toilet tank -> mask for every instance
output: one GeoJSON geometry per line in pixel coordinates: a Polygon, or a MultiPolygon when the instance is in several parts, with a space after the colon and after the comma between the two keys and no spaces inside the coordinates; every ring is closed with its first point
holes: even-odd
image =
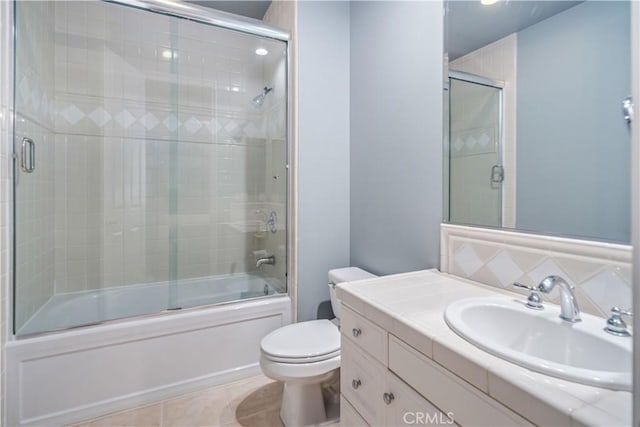
{"type": "Polygon", "coordinates": [[[340,319],[340,301],[337,299],[335,285],[340,283],[366,279],[378,277],[378,276],[356,267],[347,267],[345,268],[333,269],[328,272],[330,294],[332,309],[336,318],[340,319]]]}

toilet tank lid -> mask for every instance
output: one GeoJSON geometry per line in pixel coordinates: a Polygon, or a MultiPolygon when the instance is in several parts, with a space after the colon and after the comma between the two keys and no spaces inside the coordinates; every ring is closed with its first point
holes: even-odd
{"type": "Polygon", "coordinates": [[[340,283],[379,277],[357,267],[347,267],[345,268],[333,269],[329,271],[328,276],[330,282],[336,284],[340,283]]]}

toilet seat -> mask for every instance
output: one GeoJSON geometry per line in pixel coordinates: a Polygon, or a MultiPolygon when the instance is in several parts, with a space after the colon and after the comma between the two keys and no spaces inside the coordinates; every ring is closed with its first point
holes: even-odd
{"type": "Polygon", "coordinates": [[[269,360],[263,353],[260,358],[260,365],[263,371],[268,377],[284,382],[295,382],[314,383],[331,374],[332,371],[340,367],[341,356],[340,355],[320,361],[311,363],[285,363],[269,360]]]}
{"type": "Polygon", "coordinates": [[[264,337],[261,343],[262,356],[274,362],[296,364],[320,362],[325,360],[334,358],[340,355],[340,333],[336,325],[327,319],[302,322],[285,326],[274,331],[264,337]]]}
{"type": "Polygon", "coordinates": [[[322,355],[315,356],[311,357],[299,358],[294,358],[280,357],[276,356],[263,352],[263,357],[269,360],[274,362],[294,364],[311,363],[320,362],[341,355],[340,350],[338,350],[333,352],[322,355]]]}

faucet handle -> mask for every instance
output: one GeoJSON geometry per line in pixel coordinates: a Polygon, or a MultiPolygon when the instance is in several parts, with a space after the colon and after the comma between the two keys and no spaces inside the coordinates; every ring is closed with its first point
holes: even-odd
{"type": "Polygon", "coordinates": [[[537,310],[542,310],[544,307],[541,299],[538,293],[538,289],[534,287],[523,284],[518,282],[514,282],[513,286],[529,290],[531,293],[527,299],[526,307],[537,310]]]}
{"type": "Polygon", "coordinates": [[[615,306],[611,308],[611,311],[612,315],[616,315],[620,316],[624,315],[625,316],[631,317],[633,316],[632,312],[628,311],[625,311],[616,306],[615,306]]]}
{"type": "Polygon", "coordinates": [[[518,282],[514,282],[512,286],[517,287],[529,290],[533,292],[537,292],[538,291],[536,287],[526,285],[518,282]]]}
{"type": "Polygon", "coordinates": [[[617,336],[623,336],[627,337],[632,335],[631,334],[626,324],[622,318],[622,316],[626,316],[631,317],[632,313],[628,311],[625,311],[616,306],[611,308],[611,317],[607,320],[605,330],[607,332],[617,336]]]}

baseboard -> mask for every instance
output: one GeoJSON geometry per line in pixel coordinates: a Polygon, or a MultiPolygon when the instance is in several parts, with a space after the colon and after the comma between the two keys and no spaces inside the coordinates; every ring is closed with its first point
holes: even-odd
{"type": "Polygon", "coordinates": [[[22,426],[58,426],[74,424],[108,415],[109,414],[155,403],[176,397],[180,395],[211,387],[223,385],[259,374],[261,370],[258,363],[205,376],[148,390],[133,394],[99,402],[88,406],[74,408],[64,412],[25,421],[22,426]]]}

